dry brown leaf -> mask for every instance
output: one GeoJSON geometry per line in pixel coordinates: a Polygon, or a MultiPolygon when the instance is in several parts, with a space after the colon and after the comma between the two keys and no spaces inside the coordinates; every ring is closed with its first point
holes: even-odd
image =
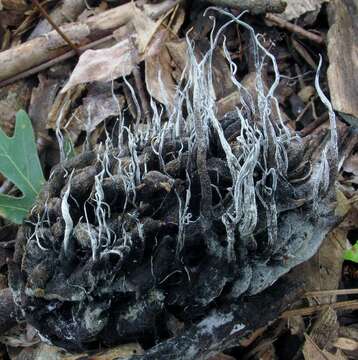
{"type": "Polygon", "coordinates": [[[309,335],[305,334],[305,339],[306,339],[302,352],[305,359],[306,360],[328,360],[328,359],[325,355],[314,342],[309,335]]]}
{"type": "Polygon", "coordinates": [[[103,360],[126,359],[134,355],[143,355],[143,350],[138,343],[131,343],[112,348],[107,351],[103,351],[97,354],[92,355],[85,353],[74,355],[67,353],[62,349],[55,346],[51,346],[44,343],[41,343],[31,347],[24,349],[20,352],[9,349],[9,353],[11,360],[80,360],[84,359],[91,360],[103,360]]]}
{"type": "MultiPolygon", "coordinates": [[[[159,52],[153,56],[147,56],[145,60],[145,76],[147,88],[150,95],[158,101],[164,104],[170,104],[174,98],[176,91],[176,87],[181,77],[187,61],[187,44],[185,39],[177,40],[170,40],[165,43],[165,37],[162,37],[162,46],[159,52]]],[[[216,99],[221,99],[233,93],[234,89],[229,68],[226,60],[223,54],[219,51],[215,51],[213,55],[213,62],[212,66],[213,76],[213,88],[216,99]]],[[[198,59],[209,44],[205,41],[195,48],[198,59]]],[[[237,95],[236,94],[233,98],[236,106],[237,95]]],[[[155,46],[160,49],[160,43],[155,46]]]]}
{"type": "Polygon", "coordinates": [[[165,45],[168,50],[169,53],[172,60],[172,65],[177,70],[173,72],[173,76],[177,82],[179,81],[187,62],[187,44],[185,40],[181,39],[179,40],[172,40],[166,43],[165,45]]]}
{"type": "Polygon", "coordinates": [[[8,135],[11,135],[14,125],[16,112],[21,109],[26,109],[30,100],[31,92],[29,87],[25,81],[19,81],[15,83],[2,88],[0,88],[0,128],[4,130],[8,135]]]}
{"type": "Polygon", "coordinates": [[[346,197],[342,191],[337,188],[336,191],[337,203],[335,211],[335,214],[340,217],[344,217],[349,211],[352,205],[350,201],[346,197]]]}
{"type": "Polygon", "coordinates": [[[59,127],[61,130],[65,130],[67,137],[68,135],[74,144],[77,140],[78,136],[84,128],[83,119],[75,116],[71,113],[73,106],[81,97],[86,88],[86,87],[83,83],[72,88],[66,93],[58,93],[49,113],[46,128],[48,129],[57,130],[57,123],[59,120],[59,127]]]}
{"type": "Polygon", "coordinates": [[[104,351],[94,355],[82,354],[71,356],[65,356],[62,360],[80,360],[84,358],[84,357],[88,360],[103,360],[126,359],[134,355],[142,355],[144,352],[140,345],[136,343],[125,344],[108,350],[109,351],[104,351]]]}
{"type": "Polygon", "coordinates": [[[128,38],[109,48],[94,50],[87,50],[81,55],[79,61],[71,75],[69,80],[61,92],[64,93],[75,86],[80,84],[97,81],[108,82],[122,76],[126,76],[132,72],[133,68],[139,61],[138,53],[133,43],[132,39],[128,38]]]}
{"type": "Polygon", "coordinates": [[[156,22],[149,17],[140,9],[133,3],[133,10],[134,14],[132,22],[137,33],[137,37],[136,41],[139,53],[142,54],[144,53],[146,49],[154,35],[159,26],[161,19],[156,22]]]}
{"type": "Polygon", "coordinates": [[[29,109],[29,115],[32,121],[34,127],[37,132],[43,131],[47,128],[48,115],[50,111],[55,100],[56,94],[60,87],[59,80],[54,79],[50,79],[43,75],[39,73],[38,80],[39,78],[39,83],[38,87],[32,89],[32,91],[29,109]]]}
{"type": "Polygon", "coordinates": [[[355,155],[350,156],[345,162],[343,166],[343,170],[348,173],[351,173],[355,175],[358,175],[358,154],[353,154],[355,155]]]}
{"type": "Polygon", "coordinates": [[[1,343],[11,347],[18,348],[24,348],[31,347],[40,342],[40,339],[37,332],[32,326],[27,324],[25,329],[21,324],[16,326],[11,329],[2,336],[0,338],[1,343]]]}
{"type": "Polygon", "coordinates": [[[83,105],[77,108],[79,113],[78,116],[81,120],[80,129],[91,133],[102,122],[109,117],[119,115],[122,108],[123,108],[124,102],[123,98],[114,97],[111,91],[111,84],[104,84],[103,86],[99,86],[99,84],[90,84],[87,96],[83,100],[83,105]]]}
{"type": "Polygon", "coordinates": [[[148,92],[153,98],[162,103],[168,106],[172,103],[175,96],[176,90],[176,83],[172,76],[173,69],[171,66],[171,58],[168,51],[166,47],[162,46],[160,52],[153,56],[147,57],[145,60],[145,80],[148,92]]]}
{"type": "MultiPolygon", "coordinates": [[[[317,254],[308,261],[298,267],[300,273],[305,280],[305,291],[328,290],[337,289],[341,278],[343,259],[342,255],[346,247],[347,235],[347,228],[344,228],[340,225],[328,234],[322,244],[317,254]]],[[[336,296],[327,295],[319,297],[319,304],[325,304],[335,302],[336,296]]],[[[309,301],[311,305],[317,305],[316,299],[310,299],[309,301]]]]}
{"type": "Polygon", "coordinates": [[[336,311],[330,307],[320,312],[314,323],[309,335],[312,340],[320,349],[332,350],[332,343],[337,339],[338,335],[339,323],[338,323],[336,311]]]}
{"type": "Polygon", "coordinates": [[[353,339],[342,337],[338,337],[340,338],[337,338],[333,345],[338,348],[343,350],[350,351],[358,351],[358,341],[357,341],[353,339]]]}
{"type": "Polygon", "coordinates": [[[172,103],[175,96],[177,82],[185,66],[187,46],[185,40],[177,41],[173,39],[174,35],[180,30],[185,18],[185,14],[183,9],[179,8],[171,22],[171,30],[161,29],[152,36],[147,43],[149,45],[146,50],[145,67],[145,80],[148,92],[153,98],[162,103],[168,105],[172,103]],[[180,65],[174,63],[176,62],[180,61],[180,65]],[[176,72],[178,76],[175,76],[176,72]]]}
{"type": "Polygon", "coordinates": [[[348,359],[339,348],[334,354],[332,354],[325,350],[322,351],[322,353],[326,356],[327,360],[348,360],[348,359]]]}

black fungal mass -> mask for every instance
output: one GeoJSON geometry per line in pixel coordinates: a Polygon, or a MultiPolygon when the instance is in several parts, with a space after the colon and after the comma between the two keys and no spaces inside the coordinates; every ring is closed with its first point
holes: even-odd
{"type": "MultiPolygon", "coordinates": [[[[242,107],[222,118],[217,117],[210,85],[209,66],[216,45],[214,42],[207,53],[198,61],[188,43],[189,65],[186,70],[185,83],[173,105],[162,115],[153,103],[153,117],[149,123],[127,126],[121,118],[111,136],[96,148],[58,165],[53,171],[34,208],[18,236],[14,263],[10,265],[10,284],[18,306],[28,322],[53,344],[75,351],[137,341],[148,350],[147,359],[194,359],[224,344],[229,337],[257,321],[244,316],[252,313],[250,298],[259,292],[262,300],[253,297],[253,306],[270,306],[264,291],[296,265],[306,260],[314,254],[326,234],[337,221],[332,204],[335,196],[334,185],[337,169],[337,132],[333,115],[331,119],[331,130],[324,130],[312,137],[300,138],[281,122],[273,93],[274,87],[253,97],[244,88],[238,88],[242,97],[242,107]],[[182,350],[181,355],[173,355],[176,346],[182,350]]],[[[259,71],[263,61],[273,60],[257,43],[258,72],[256,89],[264,89],[259,71]]],[[[341,147],[348,130],[340,130],[341,147]]]]}

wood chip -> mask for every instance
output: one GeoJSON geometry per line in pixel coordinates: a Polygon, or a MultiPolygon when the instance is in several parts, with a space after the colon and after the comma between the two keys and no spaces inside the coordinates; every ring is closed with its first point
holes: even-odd
{"type": "Polygon", "coordinates": [[[327,36],[328,46],[328,54],[330,65],[327,73],[331,99],[334,109],[343,113],[356,117],[358,117],[358,89],[357,85],[358,81],[358,12],[350,10],[356,8],[355,0],[331,0],[332,17],[331,26],[327,36]]]}

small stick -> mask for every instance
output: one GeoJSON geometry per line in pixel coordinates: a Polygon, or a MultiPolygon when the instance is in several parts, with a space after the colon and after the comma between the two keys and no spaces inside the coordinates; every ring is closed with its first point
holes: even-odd
{"type": "Polygon", "coordinates": [[[296,40],[292,38],[292,44],[294,48],[303,59],[311,66],[314,71],[317,71],[317,67],[314,61],[306,49],[296,40]]]}
{"type": "Polygon", "coordinates": [[[329,115],[328,112],[325,112],[315,120],[309,124],[309,125],[303,128],[299,133],[300,136],[303,137],[307,136],[309,134],[319,126],[321,125],[329,119],[329,115]]]}
{"type": "Polygon", "coordinates": [[[337,295],[338,296],[343,295],[347,295],[358,294],[358,290],[357,288],[353,288],[351,289],[344,289],[328,290],[314,291],[310,291],[306,292],[305,297],[313,297],[337,295]]]}
{"type": "MultiPolygon", "coordinates": [[[[6,80],[0,81],[0,88],[8,85],[14,82],[35,74],[44,70],[50,67],[68,59],[69,59],[77,54],[74,50],[71,50],[66,53],[48,61],[18,74],[6,80]]],[[[82,52],[85,50],[89,49],[106,42],[113,38],[113,33],[100,39],[94,41],[83,46],[77,49],[82,52]]]]}
{"type": "Polygon", "coordinates": [[[49,15],[46,11],[38,1],[39,0],[32,0],[33,4],[36,6],[46,19],[58,33],[71,48],[76,52],[79,57],[80,53],[80,52],[78,48],[66,35],[53,21],[49,15]]]}
{"type": "Polygon", "coordinates": [[[358,301],[356,300],[348,300],[350,301],[335,302],[337,303],[319,305],[298,309],[288,310],[282,313],[280,317],[286,319],[295,316],[308,316],[320,311],[324,310],[330,307],[335,310],[354,310],[358,309],[358,301]]]}
{"type": "Polygon", "coordinates": [[[295,33],[312,41],[319,44],[324,44],[324,39],[322,36],[318,35],[306,30],[303,28],[297,25],[293,24],[274,14],[270,13],[266,14],[266,19],[274,23],[279,27],[287,30],[291,32],[295,33]]]}

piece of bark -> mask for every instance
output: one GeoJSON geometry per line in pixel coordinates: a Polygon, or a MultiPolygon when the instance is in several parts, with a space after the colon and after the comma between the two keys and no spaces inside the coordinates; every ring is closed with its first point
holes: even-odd
{"type": "Polygon", "coordinates": [[[241,10],[241,11],[246,10],[255,15],[264,14],[268,12],[281,13],[285,10],[286,6],[286,1],[280,0],[199,0],[202,1],[207,1],[212,4],[218,6],[222,6],[229,7],[241,10]]]}
{"type": "Polygon", "coordinates": [[[161,343],[149,350],[144,355],[136,356],[132,356],[129,360],[156,360],[160,359],[173,360],[181,360],[208,359],[214,355],[224,350],[237,345],[241,338],[255,330],[263,326],[276,319],[281,312],[291,304],[299,296],[301,283],[295,279],[293,275],[287,275],[270,288],[258,295],[249,297],[220,310],[212,310],[207,317],[196,325],[184,331],[178,336],[161,343]]]}
{"type": "Polygon", "coordinates": [[[358,79],[358,6],[355,0],[332,0],[330,4],[331,16],[330,22],[331,26],[327,36],[328,44],[328,55],[330,64],[327,74],[330,91],[331,99],[334,109],[343,113],[356,117],[358,117],[358,89],[357,87],[358,79]]]}
{"type": "Polygon", "coordinates": [[[15,312],[15,304],[13,300],[12,294],[9,288],[4,289],[0,290],[0,334],[2,334],[13,326],[16,325],[15,312]]]}
{"type": "MultiPolygon", "coordinates": [[[[69,47],[59,34],[55,30],[45,35],[28,41],[16,47],[0,53],[0,62],[2,65],[0,69],[0,80],[7,79],[19,73],[41,64],[65,53],[69,50],[69,47]]],[[[97,40],[110,34],[115,30],[128,23],[132,20],[134,3],[130,2],[109,10],[95,16],[89,18],[84,22],[77,22],[64,25],[60,28],[75,45],[83,45],[89,42],[97,40]]],[[[180,0],[167,0],[160,4],[144,7],[148,14],[149,13],[152,18],[156,19],[171,8],[178,4],[180,0]]]]}

